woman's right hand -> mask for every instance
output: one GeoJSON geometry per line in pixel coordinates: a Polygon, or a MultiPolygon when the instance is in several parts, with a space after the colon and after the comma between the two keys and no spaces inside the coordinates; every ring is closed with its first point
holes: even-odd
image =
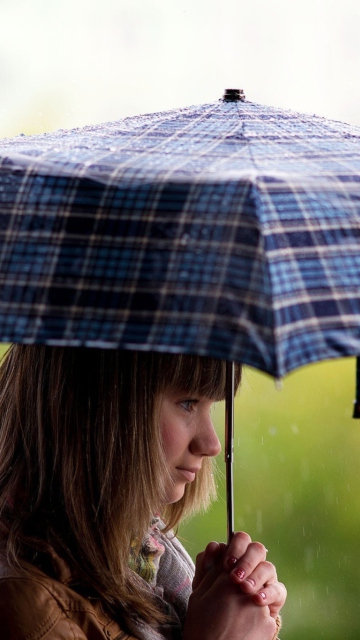
{"type": "Polygon", "coordinates": [[[225,544],[210,543],[204,552],[197,557],[193,591],[189,601],[188,611],[184,628],[184,640],[271,640],[276,636],[277,628],[274,612],[274,602],[276,611],[280,609],[286,597],[285,587],[277,582],[275,568],[269,563],[265,562],[266,549],[258,543],[253,543],[247,534],[239,533],[228,549],[225,544]],[[267,604],[257,595],[258,589],[248,591],[248,581],[246,587],[236,580],[231,572],[231,565],[228,561],[233,555],[234,550],[239,551],[243,550],[240,563],[248,568],[247,577],[264,574],[264,584],[268,583],[267,573],[271,587],[267,589],[267,604]]]}

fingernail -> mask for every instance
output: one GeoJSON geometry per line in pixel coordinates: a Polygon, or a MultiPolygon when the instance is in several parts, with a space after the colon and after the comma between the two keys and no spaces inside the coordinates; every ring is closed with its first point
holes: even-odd
{"type": "Polygon", "coordinates": [[[229,569],[234,568],[232,567],[236,564],[237,560],[238,559],[232,556],[227,559],[227,565],[229,569]]]}
{"type": "Polygon", "coordinates": [[[265,592],[259,592],[259,596],[260,595],[262,599],[266,599],[266,595],[265,592]]]}
{"type": "Polygon", "coordinates": [[[242,569],[237,569],[233,572],[235,576],[241,580],[243,580],[245,577],[245,571],[242,569]]]}

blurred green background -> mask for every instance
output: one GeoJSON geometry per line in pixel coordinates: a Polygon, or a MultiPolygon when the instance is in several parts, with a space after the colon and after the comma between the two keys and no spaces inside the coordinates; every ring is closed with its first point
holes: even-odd
{"type": "MultiPolygon", "coordinates": [[[[360,640],[360,551],[359,546],[360,524],[360,421],[351,419],[355,385],[355,359],[344,359],[308,366],[284,378],[282,390],[278,390],[273,379],[250,368],[245,368],[241,390],[236,398],[235,418],[235,530],[247,530],[253,539],[262,541],[269,550],[268,557],[277,567],[279,579],[287,585],[288,597],[284,610],[284,628],[281,633],[281,640],[360,640]]],[[[219,460],[219,499],[207,513],[195,517],[181,528],[180,535],[193,557],[211,540],[226,540],[226,511],[224,487],[224,462],[219,460]]],[[[214,417],[221,439],[223,434],[223,403],[215,408],[214,417]]]]}

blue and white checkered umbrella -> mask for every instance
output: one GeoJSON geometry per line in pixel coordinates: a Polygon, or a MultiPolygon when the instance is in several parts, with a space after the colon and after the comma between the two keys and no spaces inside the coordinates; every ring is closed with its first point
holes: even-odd
{"type": "Polygon", "coordinates": [[[243,362],[279,378],[296,367],[321,359],[360,354],[360,129],[323,118],[274,109],[235,99],[243,96],[233,93],[228,101],[126,119],[118,122],[26,138],[21,136],[0,142],[0,341],[196,353],[243,362]]]}
{"type": "Polygon", "coordinates": [[[320,359],[360,354],[360,128],[241,101],[217,103],[131,118],[110,124],[0,141],[0,341],[10,342],[100,346],[204,354],[244,362],[278,377],[302,365],[320,359]]]}

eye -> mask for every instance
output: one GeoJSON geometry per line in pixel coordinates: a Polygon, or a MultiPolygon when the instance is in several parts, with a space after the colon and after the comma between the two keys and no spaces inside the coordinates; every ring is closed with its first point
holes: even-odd
{"type": "Polygon", "coordinates": [[[179,404],[182,408],[189,412],[191,412],[195,410],[195,407],[198,402],[198,400],[189,398],[189,399],[182,400],[179,404]]]}

